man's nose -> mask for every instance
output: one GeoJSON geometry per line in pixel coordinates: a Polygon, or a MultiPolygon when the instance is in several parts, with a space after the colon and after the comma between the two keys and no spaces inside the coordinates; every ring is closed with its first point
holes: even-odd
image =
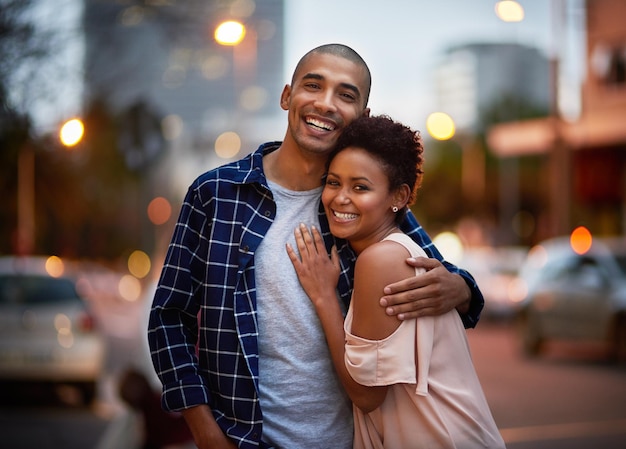
{"type": "Polygon", "coordinates": [[[320,91],[316,98],[315,105],[317,108],[323,111],[336,111],[335,100],[335,96],[331,90],[324,90],[320,91]]]}

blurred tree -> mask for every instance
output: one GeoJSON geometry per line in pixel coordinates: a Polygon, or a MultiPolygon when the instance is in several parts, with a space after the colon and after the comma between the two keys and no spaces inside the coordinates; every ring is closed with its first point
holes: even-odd
{"type": "Polygon", "coordinates": [[[63,48],[67,41],[62,39],[62,34],[50,27],[43,27],[37,17],[38,6],[41,0],[0,0],[0,102],[23,115],[28,115],[34,103],[40,101],[42,97],[49,97],[55,89],[51,88],[55,76],[59,76],[60,72],[54,72],[51,68],[58,69],[59,65],[53,62],[53,56],[63,48]]]}
{"type": "Polygon", "coordinates": [[[83,119],[87,131],[83,140],[74,150],[58,150],[58,144],[51,142],[49,148],[57,147],[57,151],[42,152],[37,166],[38,192],[38,225],[41,229],[40,247],[47,253],[69,255],[76,257],[113,259],[140,246],[142,229],[141,223],[147,205],[140,204],[141,178],[139,172],[132,170],[127,163],[125,155],[119,148],[119,120],[108,109],[102,101],[96,101],[87,107],[83,119]]]}
{"type": "Polygon", "coordinates": [[[17,219],[17,162],[19,149],[29,138],[29,134],[31,127],[30,121],[28,117],[20,114],[11,108],[4,93],[4,86],[0,85],[0,190],[3,195],[3,199],[0,203],[0,254],[12,252],[14,244],[17,219]]]}
{"type": "MultiPolygon", "coordinates": [[[[500,210],[502,205],[500,171],[502,167],[500,158],[489,151],[486,139],[486,132],[492,124],[549,116],[549,111],[544,107],[538,106],[514,93],[500,95],[497,100],[480,112],[479,124],[476,129],[460,131],[458,136],[448,141],[429,140],[426,144],[426,167],[424,179],[413,211],[429,233],[435,234],[441,231],[454,229],[464,217],[470,217],[481,223],[490,226],[498,222],[501,218],[500,210]],[[483,195],[479,198],[466,198],[461,186],[462,158],[463,144],[468,145],[472,142],[484,158],[485,185],[483,195]]],[[[545,196],[538,175],[542,169],[543,156],[525,156],[517,159],[518,193],[518,207],[536,218],[545,204],[545,196]]],[[[522,244],[530,244],[534,235],[525,235],[520,238],[522,244]]],[[[492,236],[494,243],[498,243],[498,236],[492,236]]]]}
{"type": "Polygon", "coordinates": [[[147,115],[143,108],[113,114],[101,98],[95,98],[86,108],[83,119],[87,129],[86,136],[78,147],[70,150],[61,146],[55,134],[39,135],[29,114],[32,103],[40,93],[39,88],[50,95],[52,87],[41,83],[36,89],[29,89],[28,84],[39,78],[33,73],[45,73],[44,78],[56,69],[50,57],[65,37],[56,35],[49,29],[43,29],[35,18],[38,0],[0,0],[0,185],[5,199],[0,204],[0,254],[13,253],[16,247],[18,179],[17,175],[18,153],[28,144],[35,153],[34,171],[35,219],[35,252],[66,256],[113,259],[140,246],[142,233],[142,221],[146,206],[141,203],[141,175],[155,158],[159,149],[155,143],[154,117],[147,115]],[[134,120],[131,131],[141,134],[147,116],[152,136],[133,135],[132,152],[148,151],[141,163],[130,156],[124,137],[128,135],[128,116],[134,120]],[[140,140],[151,136],[150,143],[140,140]]]}
{"type": "Polygon", "coordinates": [[[10,253],[14,247],[17,206],[17,162],[19,149],[31,140],[32,128],[32,121],[24,106],[26,99],[13,94],[17,83],[37,69],[37,62],[42,60],[48,53],[51,40],[48,34],[39,32],[28,14],[33,4],[33,0],[0,0],[0,187],[4,197],[0,209],[0,253],[10,253]]]}

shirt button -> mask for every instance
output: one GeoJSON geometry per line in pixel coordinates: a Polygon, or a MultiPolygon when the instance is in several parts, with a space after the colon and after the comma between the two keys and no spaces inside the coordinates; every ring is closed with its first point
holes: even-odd
{"type": "Polygon", "coordinates": [[[249,251],[249,247],[248,245],[244,245],[242,249],[244,251],[242,252],[248,253],[249,251]]]}
{"type": "Polygon", "coordinates": [[[270,217],[271,216],[271,212],[270,210],[266,210],[264,213],[264,214],[266,217],[270,217]]]}

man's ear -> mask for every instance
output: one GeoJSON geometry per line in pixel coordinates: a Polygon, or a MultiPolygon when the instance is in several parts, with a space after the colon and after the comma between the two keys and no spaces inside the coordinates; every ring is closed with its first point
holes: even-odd
{"type": "Polygon", "coordinates": [[[370,110],[371,112],[370,108],[365,108],[363,111],[363,116],[365,117],[369,117],[370,115],[370,110]]]}
{"type": "Polygon", "coordinates": [[[283,110],[287,111],[289,108],[289,102],[291,91],[291,86],[287,84],[288,85],[285,85],[281,94],[280,101],[280,105],[283,110]]]}

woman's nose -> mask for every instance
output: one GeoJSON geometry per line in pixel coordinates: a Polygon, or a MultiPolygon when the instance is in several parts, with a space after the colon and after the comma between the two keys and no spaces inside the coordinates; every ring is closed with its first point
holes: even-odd
{"type": "Polygon", "coordinates": [[[350,202],[350,199],[349,194],[344,190],[346,189],[343,189],[339,191],[335,199],[336,199],[337,202],[341,204],[345,204],[350,202]]]}

